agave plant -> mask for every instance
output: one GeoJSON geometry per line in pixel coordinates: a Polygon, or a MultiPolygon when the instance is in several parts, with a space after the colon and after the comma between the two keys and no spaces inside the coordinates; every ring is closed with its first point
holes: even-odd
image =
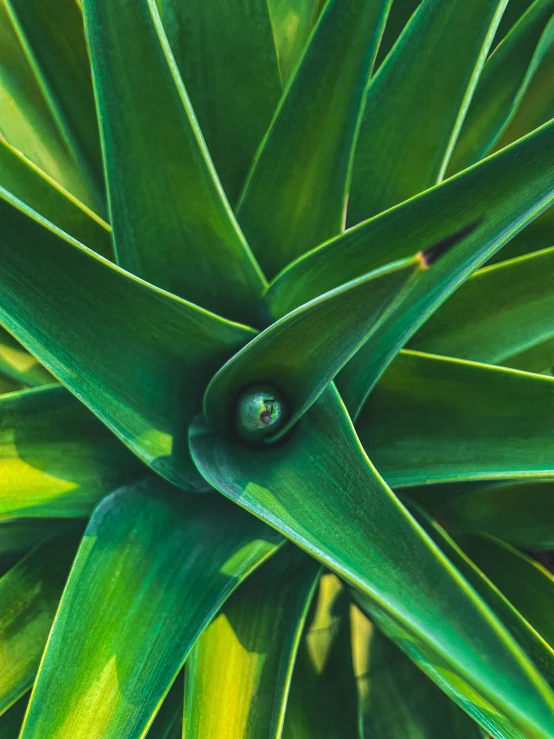
{"type": "Polygon", "coordinates": [[[126,0],[2,0],[0,7],[0,542],[0,736],[4,739],[355,739],[551,739],[554,735],[554,582],[548,568],[554,537],[554,245],[554,0],[126,0]]]}

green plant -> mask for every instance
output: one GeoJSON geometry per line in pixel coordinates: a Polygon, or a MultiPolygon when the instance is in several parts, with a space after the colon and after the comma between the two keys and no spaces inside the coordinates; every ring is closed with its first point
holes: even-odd
{"type": "Polygon", "coordinates": [[[204,739],[501,738],[547,739],[554,736],[553,577],[537,560],[554,548],[553,506],[554,356],[554,121],[554,0],[422,0],[145,0],[4,0],[0,6],[0,386],[0,731],[1,739],[168,739],[182,735],[204,739]]]}

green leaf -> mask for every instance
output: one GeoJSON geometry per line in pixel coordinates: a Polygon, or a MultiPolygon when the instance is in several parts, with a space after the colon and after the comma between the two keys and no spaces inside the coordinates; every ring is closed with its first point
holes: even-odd
{"type": "Polygon", "coordinates": [[[242,389],[261,380],[277,388],[290,405],[291,415],[284,427],[270,437],[270,441],[282,437],[315,401],[337,374],[425,269],[418,256],[393,264],[346,284],[297,309],[270,326],[233,357],[212,379],[205,394],[204,407],[207,419],[222,433],[229,433],[229,420],[233,418],[236,403],[242,389]]]}
{"type": "Polygon", "coordinates": [[[492,46],[493,49],[500,43],[510,30],[512,27],[521,17],[535,0],[509,0],[496,32],[492,46]]]}
{"type": "Polygon", "coordinates": [[[551,39],[554,35],[554,24],[548,24],[554,11],[554,0],[537,0],[513,28],[488,60],[479,79],[460,134],[449,163],[447,173],[452,174],[467,168],[487,155],[503,133],[519,106],[541,60],[552,44],[551,39]]]}
{"type": "Polygon", "coordinates": [[[146,736],[146,739],[182,739],[183,726],[184,688],[184,668],[179,674],[173,683],[160,708],[146,736]]]}
{"type": "Polygon", "coordinates": [[[353,225],[379,213],[431,187],[442,179],[496,29],[508,0],[426,0],[416,12],[372,82],[368,91],[355,158],[348,205],[347,222],[353,225]]]}
{"type": "MultiPolygon", "coordinates": [[[[269,9],[267,0],[248,0],[244,2],[223,2],[219,0],[161,0],[159,4],[161,17],[168,40],[216,169],[229,200],[235,202],[243,185],[257,149],[269,125],[282,92],[282,86],[269,9]]],[[[302,0],[307,5],[311,0],[302,0]]]]}
{"type": "Polygon", "coordinates": [[[87,178],[87,182],[96,199],[98,212],[105,213],[104,183],[98,126],[94,100],[88,55],[85,41],[82,16],[79,4],[74,0],[5,0],[10,15],[47,102],[67,144],[87,178]]]}
{"type": "Polygon", "coordinates": [[[29,690],[34,680],[79,539],[79,533],[71,527],[65,527],[61,533],[41,544],[4,575],[0,580],[0,601],[2,605],[0,612],[0,663],[2,667],[0,674],[0,715],[29,690]]]}
{"type": "Polygon", "coordinates": [[[111,229],[109,225],[38,168],[4,140],[0,139],[0,186],[19,199],[42,216],[90,248],[108,258],[112,258],[111,229]]]}
{"type": "Polygon", "coordinates": [[[82,0],[103,142],[109,205],[117,260],[124,268],[158,286],[236,320],[246,321],[264,286],[264,280],[235,221],[210,159],[165,36],[154,0],[116,0],[82,0]]]}
{"type": "Polygon", "coordinates": [[[48,228],[24,208],[5,196],[0,202],[0,216],[3,226],[0,238],[0,322],[141,458],[163,476],[188,489],[205,488],[192,464],[186,437],[189,422],[200,408],[202,393],[210,377],[233,354],[255,335],[255,331],[227,321],[135,278],[83,247],[52,227],[48,228]]]}
{"type": "Polygon", "coordinates": [[[4,329],[0,327],[0,374],[17,382],[30,386],[38,386],[55,382],[55,378],[30,354],[23,348],[19,342],[15,339],[4,329]]]}
{"type": "Polygon", "coordinates": [[[320,4],[319,0],[269,0],[269,6],[281,77],[284,84],[289,80],[300,58],[317,17],[320,4]]]}
{"type": "Polygon", "coordinates": [[[421,3],[421,0],[393,0],[391,8],[388,16],[375,63],[375,68],[378,69],[393,47],[413,14],[421,3]]]}
{"type": "Polygon", "coordinates": [[[28,699],[25,697],[20,699],[3,714],[0,717],[0,734],[3,739],[18,739],[20,730],[28,703],[28,699]]]}
{"type": "Polygon", "coordinates": [[[483,734],[478,725],[451,700],[396,646],[367,620],[357,608],[353,622],[355,626],[353,631],[354,649],[364,654],[367,667],[365,673],[359,681],[361,689],[360,722],[365,738],[394,739],[442,739],[447,736],[451,739],[483,739],[483,734]]]}
{"type": "Polygon", "coordinates": [[[507,478],[548,477],[554,475],[554,459],[551,453],[554,401],[554,378],[409,351],[405,351],[398,356],[375,387],[361,413],[356,426],[361,443],[390,486],[400,487],[432,483],[507,478]]]}
{"type": "Polygon", "coordinates": [[[531,549],[554,549],[554,481],[525,481],[497,485],[456,496],[439,507],[437,514],[445,527],[459,531],[478,532],[488,534],[521,547],[531,549]]]}
{"type": "Polygon", "coordinates": [[[540,349],[539,345],[549,345],[554,337],[554,295],[552,291],[552,273],[554,269],[554,247],[528,256],[484,268],[471,277],[422,327],[409,344],[410,348],[430,353],[513,367],[525,370],[539,372],[554,364],[554,347],[549,355],[540,349]]]}
{"type": "Polygon", "coordinates": [[[35,517],[86,517],[102,497],[121,485],[135,479],[145,471],[142,465],[92,413],[61,386],[50,386],[11,394],[0,398],[0,518],[35,517]]]}
{"type": "Polygon", "coordinates": [[[144,735],[196,639],[237,584],[280,545],[281,538],[252,516],[216,497],[183,496],[155,478],[124,488],[105,499],[95,511],[84,536],[55,621],[35,685],[21,739],[63,736],[80,739],[96,736],[106,739],[133,739],[144,735]]]}
{"type": "Polygon", "coordinates": [[[238,205],[239,221],[265,273],[271,277],[293,259],[322,241],[342,231],[351,159],[369,76],[376,52],[390,0],[328,0],[299,65],[287,88],[257,155],[238,205]]]}
{"type": "Polygon", "coordinates": [[[486,725],[489,732],[500,739],[509,729],[513,736],[544,737],[554,732],[554,696],[529,660],[401,505],[364,454],[336,390],[331,386],[304,416],[288,442],[257,451],[234,441],[218,437],[200,420],[191,431],[192,455],[205,478],[226,496],[271,525],[365,594],[372,619],[390,636],[410,650],[414,659],[477,720],[486,725]]]}
{"type": "Polygon", "coordinates": [[[93,210],[96,206],[95,198],[81,174],[77,165],[61,135],[43,96],[33,70],[28,61],[10,20],[5,2],[0,3],[0,129],[3,138],[54,180],[93,210]]]}
{"type": "Polygon", "coordinates": [[[229,599],[196,643],[187,662],[184,734],[190,739],[210,737],[221,739],[258,739],[262,737],[278,739],[281,735],[288,692],[300,636],[321,570],[317,562],[294,549],[287,548],[254,573],[229,599]]]}
{"type": "Polygon", "coordinates": [[[42,541],[56,533],[63,527],[68,526],[66,521],[55,519],[27,519],[21,518],[0,522],[0,556],[7,555],[21,555],[32,548],[36,546],[42,541]]]}
{"type": "Polygon", "coordinates": [[[462,535],[455,538],[466,552],[553,648],[554,646],[554,624],[552,620],[554,609],[554,576],[534,560],[508,545],[491,537],[462,535]]]}

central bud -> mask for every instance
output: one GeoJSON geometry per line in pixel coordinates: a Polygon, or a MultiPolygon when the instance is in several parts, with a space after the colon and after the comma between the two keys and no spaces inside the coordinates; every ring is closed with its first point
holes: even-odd
{"type": "Polygon", "coordinates": [[[265,437],[275,434],[284,424],[288,417],[287,407],[281,395],[272,387],[268,385],[255,385],[246,389],[239,398],[236,413],[236,428],[239,436],[250,443],[257,445],[262,444],[265,437]]]}

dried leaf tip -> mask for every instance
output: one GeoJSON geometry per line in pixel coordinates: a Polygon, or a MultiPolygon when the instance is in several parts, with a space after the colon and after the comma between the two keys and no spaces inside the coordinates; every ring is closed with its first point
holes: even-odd
{"type": "Polygon", "coordinates": [[[481,218],[462,228],[433,245],[419,252],[418,257],[423,268],[428,268],[432,265],[453,247],[476,229],[485,219],[481,218]]]}

